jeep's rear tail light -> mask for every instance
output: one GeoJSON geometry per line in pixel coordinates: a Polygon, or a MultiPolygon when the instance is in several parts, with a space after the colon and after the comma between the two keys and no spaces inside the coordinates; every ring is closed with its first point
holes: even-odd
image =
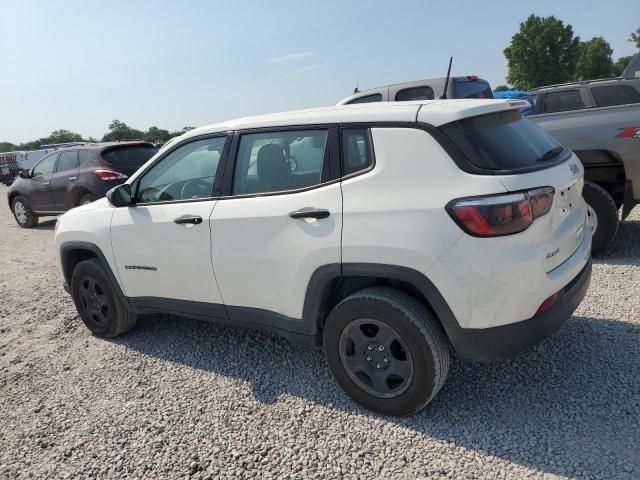
{"type": "Polygon", "coordinates": [[[537,316],[541,315],[547,311],[555,304],[559,297],[559,292],[556,292],[542,302],[535,314],[534,317],[537,316]]]}
{"type": "Polygon", "coordinates": [[[524,231],[532,224],[534,220],[548,213],[552,205],[555,190],[551,187],[543,187],[527,191],[508,194],[483,197],[475,197],[455,200],[449,203],[446,208],[448,212],[457,224],[467,233],[473,236],[484,237],[491,237],[509,235],[524,231]]]}
{"type": "Polygon", "coordinates": [[[124,174],[110,170],[98,169],[93,172],[99,179],[104,181],[117,180],[123,180],[128,178],[128,176],[124,174]]]}

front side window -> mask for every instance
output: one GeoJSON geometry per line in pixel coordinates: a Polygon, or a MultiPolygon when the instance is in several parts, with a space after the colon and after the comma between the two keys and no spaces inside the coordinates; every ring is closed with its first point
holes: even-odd
{"type": "Polygon", "coordinates": [[[431,87],[427,86],[420,86],[422,87],[407,88],[399,91],[396,95],[395,100],[398,101],[405,101],[428,100],[434,100],[434,91],[431,87]]]}
{"type": "Polygon", "coordinates": [[[361,97],[355,99],[349,102],[348,104],[372,103],[377,102],[381,102],[382,100],[382,95],[379,93],[375,94],[374,94],[361,97]]]}
{"type": "Polygon", "coordinates": [[[265,193],[299,189],[321,184],[322,168],[328,151],[327,146],[328,130],[324,129],[310,130],[286,131],[241,135],[234,174],[233,195],[265,193]]]}
{"type": "Polygon", "coordinates": [[[606,86],[594,87],[590,89],[597,106],[610,106],[636,103],[640,103],[640,92],[631,86],[629,85],[610,85],[606,86]]]}
{"type": "Polygon", "coordinates": [[[77,169],[79,165],[78,162],[78,152],[76,151],[61,152],[56,168],[56,172],[62,172],[77,169]]]}
{"type": "Polygon", "coordinates": [[[45,158],[41,161],[33,168],[33,172],[32,177],[44,176],[52,173],[53,171],[58,154],[57,153],[45,158]]]}
{"type": "Polygon", "coordinates": [[[143,176],[139,183],[137,197],[139,202],[147,203],[196,199],[211,197],[220,159],[227,136],[198,140],[181,146],[164,157],[147,172],[143,176]]]}
{"type": "Polygon", "coordinates": [[[583,104],[581,94],[579,90],[561,90],[563,91],[552,92],[545,95],[544,103],[545,107],[545,113],[549,113],[583,109],[583,104]]]}
{"type": "Polygon", "coordinates": [[[371,147],[369,139],[369,133],[367,129],[346,129],[342,131],[342,143],[343,175],[348,175],[368,168],[372,163],[372,156],[371,147]]]}

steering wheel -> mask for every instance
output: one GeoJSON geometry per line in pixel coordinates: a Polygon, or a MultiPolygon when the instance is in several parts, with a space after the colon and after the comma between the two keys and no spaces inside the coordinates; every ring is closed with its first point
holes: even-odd
{"type": "Polygon", "coordinates": [[[184,183],[181,190],[180,195],[180,199],[194,198],[198,198],[207,197],[211,195],[211,191],[212,185],[208,182],[202,179],[193,179],[195,180],[190,180],[184,183]]]}
{"type": "Polygon", "coordinates": [[[166,192],[166,188],[160,190],[154,187],[148,187],[141,191],[139,195],[142,202],[170,201],[174,199],[166,192]]]}

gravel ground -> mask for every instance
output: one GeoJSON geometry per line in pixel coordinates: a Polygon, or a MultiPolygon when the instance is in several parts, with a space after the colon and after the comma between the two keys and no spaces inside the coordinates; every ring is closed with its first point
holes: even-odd
{"type": "Polygon", "coordinates": [[[70,300],[61,287],[54,261],[53,220],[31,231],[18,228],[4,204],[6,187],[0,187],[0,392],[0,478],[448,478],[477,479],[570,478],[639,479],[640,470],[640,208],[623,225],[608,255],[596,261],[590,291],[575,315],[560,332],[531,351],[505,361],[487,364],[454,363],[447,384],[428,408],[412,418],[386,418],[370,413],[351,402],[332,381],[321,353],[296,346],[270,335],[183,319],[159,317],[144,319],[134,331],[111,342],[93,338],[81,323],[70,300]]]}

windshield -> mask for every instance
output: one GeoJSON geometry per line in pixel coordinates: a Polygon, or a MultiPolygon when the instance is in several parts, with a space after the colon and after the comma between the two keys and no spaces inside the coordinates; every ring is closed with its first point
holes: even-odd
{"type": "Polygon", "coordinates": [[[500,112],[467,118],[443,125],[440,129],[462,152],[473,165],[480,168],[492,170],[515,170],[533,167],[565,155],[570,151],[563,148],[547,133],[529,120],[523,117],[519,111],[514,110],[500,112]]]}

